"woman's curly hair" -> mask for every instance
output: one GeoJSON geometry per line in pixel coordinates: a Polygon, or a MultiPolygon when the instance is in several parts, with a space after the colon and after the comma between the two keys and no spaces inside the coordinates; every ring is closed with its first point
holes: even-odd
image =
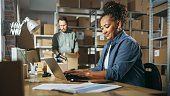
{"type": "Polygon", "coordinates": [[[110,1],[106,3],[103,8],[104,13],[103,13],[101,18],[107,15],[109,15],[115,19],[113,20],[121,20],[122,27],[125,22],[127,15],[127,10],[125,6],[119,3],[117,3],[114,1],[110,1]]]}

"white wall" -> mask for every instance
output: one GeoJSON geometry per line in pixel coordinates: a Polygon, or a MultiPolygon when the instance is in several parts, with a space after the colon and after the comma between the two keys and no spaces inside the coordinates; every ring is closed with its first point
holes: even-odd
{"type": "Polygon", "coordinates": [[[29,17],[31,19],[40,19],[41,21],[41,25],[46,24],[54,24],[54,13],[53,12],[39,11],[35,11],[23,9],[21,9],[20,12],[21,19],[22,21],[25,17],[29,17]]]}

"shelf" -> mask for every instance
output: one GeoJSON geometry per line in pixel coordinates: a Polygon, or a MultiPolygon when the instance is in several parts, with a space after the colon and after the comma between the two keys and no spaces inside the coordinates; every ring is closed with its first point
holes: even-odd
{"type": "Polygon", "coordinates": [[[68,15],[72,14],[73,16],[73,14],[77,16],[78,15],[88,15],[93,12],[93,15],[96,10],[97,12],[97,14],[98,16],[102,14],[104,12],[102,10],[94,9],[90,9],[80,8],[76,8],[62,7],[57,7],[58,9],[58,13],[61,15],[68,15]]]}
{"type": "MultiPolygon", "coordinates": [[[[79,48],[95,48],[95,45],[79,45],[79,48]]],[[[101,46],[97,45],[97,48],[103,48],[105,46],[103,46],[99,45],[101,46]]]]}
{"type": "Polygon", "coordinates": [[[153,6],[154,7],[155,7],[162,4],[167,2],[167,0],[155,0],[152,2],[153,6]]]}
{"type": "Polygon", "coordinates": [[[167,39],[167,36],[164,36],[160,37],[154,38],[151,40],[160,40],[167,39]]]}
{"type": "Polygon", "coordinates": [[[168,65],[165,63],[154,63],[154,65],[168,65]]]}
{"type": "Polygon", "coordinates": [[[166,17],[167,16],[167,12],[168,8],[163,8],[165,9],[162,9],[158,11],[153,13],[154,16],[159,16],[166,17]]]}
{"type": "Polygon", "coordinates": [[[46,37],[49,38],[47,37],[51,38],[54,36],[52,35],[33,35],[36,37],[46,37]]]}
{"type": "Polygon", "coordinates": [[[51,46],[36,46],[36,48],[43,48],[41,49],[45,48],[43,49],[49,49],[53,47],[51,46]]]}
{"type": "Polygon", "coordinates": [[[127,13],[129,17],[131,17],[129,15],[132,14],[132,18],[136,18],[143,15],[147,15],[147,13],[145,12],[132,12],[128,11],[127,13]]]}
{"type": "Polygon", "coordinates": [[[95,29],[95,27],[85,27],[73,26],[68,26],[69,28],[74,29],[95,29]]]}

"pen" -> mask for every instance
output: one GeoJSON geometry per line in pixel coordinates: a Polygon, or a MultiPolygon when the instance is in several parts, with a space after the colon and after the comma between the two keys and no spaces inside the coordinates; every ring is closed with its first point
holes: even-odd
{"type": "Polygon", "coordinates": [[[65,89],[52,89],[52,91],[56,91],[64,93],[73,94],[77,92],[75,90],[65,89]]]}

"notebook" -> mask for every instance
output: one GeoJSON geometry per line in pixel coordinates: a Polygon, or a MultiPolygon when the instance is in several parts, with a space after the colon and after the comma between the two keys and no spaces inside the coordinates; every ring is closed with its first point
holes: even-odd
{"type": "Polygon", "coordinates": [[[82,77],[73,75],[64,75],[60,67],[57,62],[54,58],[46,58],[45,60],[47,64],[51,70],[55,77],[66,81],[77,81],[84,80],[88,80],[90,79],[86,77],[82,77]]]}

